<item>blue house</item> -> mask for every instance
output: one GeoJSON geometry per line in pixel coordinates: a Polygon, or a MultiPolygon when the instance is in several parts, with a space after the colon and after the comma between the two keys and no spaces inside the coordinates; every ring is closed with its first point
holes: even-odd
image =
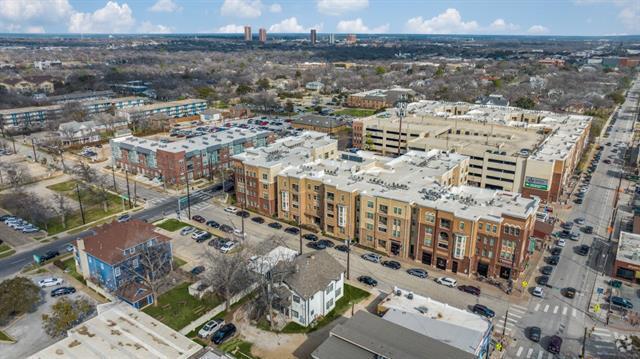
{"type": "Polygon", "coordinates": [[[164,276],[172,270],[172,249],[170,238],[156,232],[154,225],[138,220],[133,220],[124,223],[114,222],[97,227],[93,230],[94,234],[76,241],[74,251],[77,271],[88,281],[98,285],[106,291],[139,309],[153,303],[154,299],[152,291],[148,284],[148,276],[164,276]]]}

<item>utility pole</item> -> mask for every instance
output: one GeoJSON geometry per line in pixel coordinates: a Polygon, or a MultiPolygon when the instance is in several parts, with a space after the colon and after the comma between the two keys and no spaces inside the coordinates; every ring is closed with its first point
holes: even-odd
{"type": "Polygon", "coordinates": [[[351,239],[349,238],[347,238],[347,267],[346,276],[349,281],[350,278],[350,247],[351,239]]]}
{"type": "Polygon", "coordinates": [[[76,190],[78,198],[79,206],[81,213],[82,220],[83,224],[86,224],[85,217],[85,216],[81,199],[81,197],[78,183],[76,183],[76,190]]]}
{"type": "Polygon", "coordinates": [[[17,153],[15,144],[15,140],[13,135],[11,135],[11,139],[13,147],[13,151],[15,155],[17,153]]]}
{"type": "Polygon", "coordinates": [[[585,327],[584,330],[583,338],[582,343],[581,358],[585,358],[585,349],[586,343],[587,331],[587,327],[585,327]]]}
{"type": "Polygon", "coordinates": [[[185,172],[186,184],[187,194],[188,218],[191,219],[190,202],[190,197],[189,182],[188,169],[186,165],[185,166],[185,172]]]}
{"type": "Polygon", "coordinates": [[[131,210],[132,206],[131,195],[129,183],[128,176],[128,170],[125,169],[125,175],[127,188],[127,192],[129,207],[131,210]]]}
{"type": "Polygon", "coordinates": [[[34,157],[34,161],[37,162],[37,155],[35,145],[35,139],[32,138],[31,140],[32,144],[33,153],[34,157]]]}
{"type": "Polygon", "coordinates": [[[302,237],[301,218],[301,208],[299,208],[300,212],[300,216],[298,218],[299,239],[299,253],[301,256],[303,249],[303,241],[302,237]]]}
{"type": "Polygon", "coordinates": [[[506,328],[507,322],[509,311],[509,307],[508,307],[505,314],[505,317],[503,325],[502,336],[504,337],[506,332],[506,328]]]}
{"type": "Polygon", "coordinates": [[[134,181],[134,205],[137,205],[137,181],[134,181]]]}
{"type": "Polygon", "coordinates": [[[117,186],[115,176],[115,165],[112,165],[112,174],[113,184],[114,192],[118,193],[117,192],[117,186]]]}
{"type": "Polygon", "coordinates": [[[63,153],[62,149],[58,148],[58,150],[60,157],[61,163],[63,167],[63,172],[66,172],[66,166],[64,160],[63,153]]]}

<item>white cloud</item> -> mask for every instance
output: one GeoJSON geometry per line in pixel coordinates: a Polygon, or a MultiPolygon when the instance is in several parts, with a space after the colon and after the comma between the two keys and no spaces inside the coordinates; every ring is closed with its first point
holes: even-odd
{"type": "Polygon", "coordinates": [[[41,33],[45,32],[44,25],[54,24],[62,22],[65,24],[73,12],[73,8],[67,0],[0,0],[0,26],[4,31],[15,32],[41,33]]]}
{"type": "Polygon", "coordinates": [[[278,13],[282,12],[282,6],[280,4],[276,3],[275,3],[271,5],[270,4],[269,11],[272,13],[278,13]]]}
{"type": "Polygon", "coordinates": [[[618,19],[620,20],[627,30],[634,31],[640,31],[640,5],[633,7],[629,6],[624,8],[618,13],[618,19]]]}
{"type": "Polygon", "coordinates": [[[389,24],[387,24],[372,28],[367,27],[361,18],[358,18],[353,20],[345,20],[339,21],[336,28],[338,32],[345,33],[385,33],[389,31],[389,24]]]}
{"type": "Polygon", "coordinates": [[[263,6],[260,0],[224,0],[220,10],[222,15],[227,16],[232,16],[242,18],[256,18],[262,15],[262,11],[261,10],[263,6]]]}
{"type": "Polygon", "coordinates": [[[340,15],[349,12],[357,11],[362,10],[368,8],[369,4],[369,0],[317,0],[317,10],[321,13],[329,15],[340,15]]]}
{"type": "Polygon", "coordinates": [[[299,33],[306,32],[306,29],[302,25],[298,23],[297,17],[291,17],[269,27],[269,32],[276,33],[299,33]]]}
{"type": "Polygon", "coordinates": [[[121,5],[116,2],[110,1],[102,8],[92,13],[85,13],[77,12],[72,15],[69,21],[68,31],[72,33],[123,33],[130,32],[135,24],[135,20],[131,9],[125,2],[121,5]]]}
{"type": "Polygon", "coordinates": [[[40,26],[28,26],[25,30],[26,33],[33,34],[41,34],[46,33],[44,27],[40,26]]]}
{"type": "Polygon", "coordinates": [[[233,24],[229,24],[219,28],[216,32],[219,33],[225,33],[229,34],[234,33],[243,33],[244,31],[244,26],[233,24]]]}
{"type": "Polygon", "coordinates": [[[174,0],[158,0],[149,10],[153,12],[166,12],[170,13],[183,10],[182,9],[182,7],[177,4],[174,0]]]}
{"type": "Polygon", "coordinates": [[[449,8],[445,12],[425,21],[422,16],[412,18],[407,21],[406,28],[409,32],[425,34],[450,34],[454,33],[459,34],[466,34],[476,32],[479,28],[477,21],[463,21],[459,11],[453,8],[449,8]]]}
{"type": "Polygon", "coordinates": [[[546,27],[541,25],[534,25],[530,27],[527,32],[530,34],[538,35],[541,34],[545,34],[549,32],[549,28],[546,27]]]}
{"type": "Polygon", "coordinates": [[[515,31],[519,29],[519,26],[515,24],[511,23],[509,23],[503,19],[499,18],[495,20],[489,25],[488,31],[491,32],[498,32],[515,31]]]}
{"type": "Polygon", "coordinates": [[[157,24],[153,24],[149,21],[145,21],[138,27],[137,32],[147,34],[168,34],[173,32],[173,28],[172,28],[168,26],[157,24]]]}

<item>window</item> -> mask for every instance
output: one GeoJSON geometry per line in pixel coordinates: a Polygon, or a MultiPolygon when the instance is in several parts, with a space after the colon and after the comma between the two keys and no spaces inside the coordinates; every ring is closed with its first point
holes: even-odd
{"type": "Polygon", "coordinates": [[[371,235],[367,235],[366,238],[366,240],[370,242],[371,241],[373,241],[373,237],[371,235]]]}
{"type": "Polygon", "coordinates": [[[426,226],[428,227],[425,227],[425,237],[427,237],[432,238],[433,233],[433,229],[434,228],[426,226]]]}
{"type": "Polygon", "coordinates": [[[462,221],[460,221],[459,224],[459,228],[460,230],[464,230],[465,226],[465,223],[462,221]]]}
{"type": "Polygon", "coordinates": [[[511,261],[512,257],[515,253],[515,241],[509,240],[503,240],[501,244],[500,257],[502,259],[503,259],[511,261]]]}
{"type": "Polygon", "coordinates": [[[139,258],[134,258],[132,264],[133,268],[137,268],[139,264],[138,259],[139,258]]]}
{"type": "Polygon", "coordinates": [[[378,240],[378,246],[385,247],[386,247],[386,240],[378,240]]]}
{"type": "Polygon", "coordinates": [[[432,245],[432,238],[430,237],[425,237],[423,241],[423,246],[427,247],[431,247],[432,245]]]}
{"type": "Polygon", "coordinates": [[[346,225],[346,219],[347,215],[346,211],[346,207],[342,205],[338,205],[337,207],[338,223],[337,223],[339,227],[345,227],[346,225]]]}
{"type": "Polygon", "coordinates": [[[487,223],[486,226],[486,231],[490,231],[491,227],[490,223],[487,223]]]}
{"type": "Polygon", "coordinates": [[[263,180],[267,180],[268,179],[268,175],[266,174],[262,174],[262,178],[263,180]]]}
{"type": "Polygon", "coordinates": [[[454,258],[455,257],[459,259],[460,259],[464,258],[465,252],[466,241],[467,237],[465,236],[455,235],[454,258]]]}
{"type": "Polygon", "coordinates": [[[398,207],[394,207],[394,214],[398,215],[402,215],[402,209],[398,207]]]}
{"type": "Polygon", "coordinates": [[[325,291],[327,295],[328,294],[332,291],[333,291],[334,287],[334,284],[332,283],[330,283],[325,291]]]}
{"type": "Polygon", "coordinates": [[[386,214],[388,210],[388,206],[384,205],[380,205],[379,207],[379,211],[386,214]]]}
{"type": "Polygon", "coordinates": [[[114,275],[115,277],[119,277],[121,275],[121,271],[120,267],[115,267],[114,270],[114,275]]]}
{"type": "Polygon", "coordinates": [[[397,238],[400,237],[400,231],[398,230],[393,230],[392,232],[392,236],[397,238]]]}
{"type": "Polygon", "coordinates": [[[263,184],[262,186],[263,190],[268,190],[269,187],[268,184],[263,184]]]}
{"type": "Polygon", "coordinates": [[[366,215],[367,219],[373,219],[374,217],[374,213],[372,212],[367,212],[366,215]]]}
{"type": "Polygon", "coordinates": [[[291,310],[291,316],[294,318],[298,318],[299,315],[297,311],[293,310],[291,310]]]}
{"type": "Polygon", "coordinates": [[[340,287],[336,287],[335,294],[335,296],[336,298],[340,296],[342,292],[342,288],[340,287]]]}
{"type": "Polygon", "coordinates": [[[435,214],[431,212],[427,212],[425,215],[425,218],[426,222],[430,223],[434,223],[435,221],[435,214]]]}
{"type": "Polygon", "coordinates": [[[485,225],[481,222],[479,222],[478,226],[479,230],[483,230],[484,226],[485,225]]]}
{"type": "Polygon", "coordinates": [[[379,221],[379,225],[383,225],[386,226],[387,224],[387,217],[383,216],[379,216],[378,223],[379,221]]]}
{"type": "Polygon", "coordinates": [[[369,223],[366,223],[366,229],[369,230],[373,230],[373,224],[369,223]]]}
{"type": "Polygon", "coordinates": [[[441,219],[440,222],[440,227],[446,228],[449,229],[451,228],[451,221],[447,219],[441,219]]]}
{"type": "Polygon", "coordinates": [[[334,200],[334,193],[330,192],[327,192],[327,200],[332,201],[334,200]]]}
{"type": "Polygon", "coordinates": [[[374,208],[374,202],[372,201],[368,201],[367,203],[367,207],[370,208],[374,208]]]}
{"type": "Polygon", "coordinates": [[[493,233],[497,233],[497,225],[493,225],[493,230],[492,231],[493,233]]]}
{"type": "Polygon", "coordinates": [[[329,310],[333,305],[333,299],[331,299],[327,302],[326,307],[326,309],[329,310]]]}

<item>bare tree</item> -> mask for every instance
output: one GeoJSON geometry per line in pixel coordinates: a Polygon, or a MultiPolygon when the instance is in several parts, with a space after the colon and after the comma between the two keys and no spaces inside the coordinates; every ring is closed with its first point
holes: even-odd
{"type": "Polygon", "coordinates": [[[166,276],[172,269],[171,245],[167,242],[156,243],[150,245],[146,245],[138,252],[138,256],[130,258],[121,266],[121,270],[132,279],[144,284],[150,289],[155,299],[153,305],[158,306],[158,296],[159,290],[164,283],[166,276]]]}
{"type": "Polygon", "coordinates": [[[79,162],[73,169],[73,173],[80,179],[85,182],[90,184],[95,183],[98,176],[97,171],[92,167],[88,164],[83,162],[79,162]]]}
{"type": "Polygon", "coordinates": [[[116,116],[108,113],[101,113],[94,116],[94,120],[95,120],[97,124],[103,126],[105,130],[109,132],[113,132],[116,130],[117,124],[123,121],[116,116]]]}
{"type": "Polygon", "coordinates": [[[28,183],[30,183],[32,179],[27,167],[17,163],[10,163],[0,162],[0,169],[4,174],[4,178],[3,183],[7,183],[10,188],[15,189],[19,188],[23,186],[28,183]]]}
{"type": "Polygon", "coordinates": [[[81,103],[77,102],[68,102],[62,106],[60,117],[62,123],[72,121],[81,122],[85,120],[88,114],[86,109],[81,103]]]}
{"type": "Polygon", "coordinates": [[[225,300],[225,309],[229,310],[233,296],[237,295],[254,283],[256,274],[249,269],[249,262],[253,252],[245,246],[243,246],[234,252],[225,254],[217,252],[207,254],[207,262],[210,266],[210,270],[206,271],[203,281],[211,286],[214,294],[225,300]]]}
{"type": "Polygon", "coordinates": [[[70,201],[65,194],[59,192],[55,192],[53,199],[54,206],[53,207],[56,212],[60,215],[60,218],[63,228],[66,229],[66,219],[68,214],[71,213],[70,201]]]}

